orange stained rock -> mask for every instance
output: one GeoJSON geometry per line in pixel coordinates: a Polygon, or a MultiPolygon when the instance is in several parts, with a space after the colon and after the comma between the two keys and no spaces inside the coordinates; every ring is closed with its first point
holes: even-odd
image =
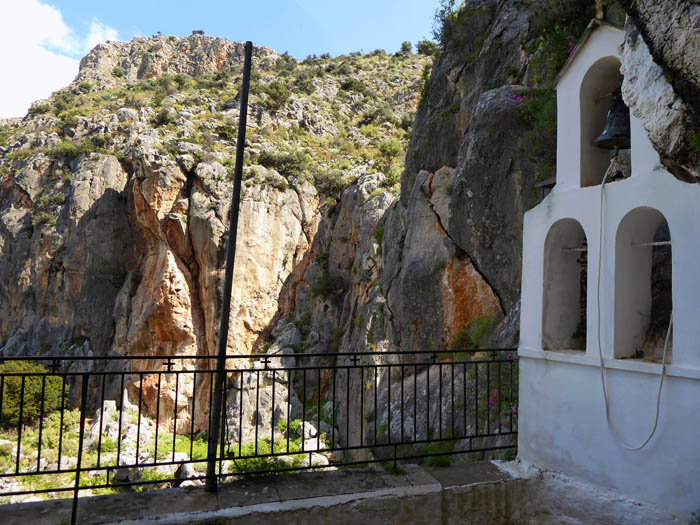
{"type": "Polygon", "coordinates": [[[441,297],[444,319],[444,327],[443,344],[448,345],[452,342],[459,331],[463,329],[468,322],[475,318],[492,314],[502,314],[502,312],[498,298],[471,262],[468,257],[458,258],[453,256],[442,271],[441,286],[441,297]]]}

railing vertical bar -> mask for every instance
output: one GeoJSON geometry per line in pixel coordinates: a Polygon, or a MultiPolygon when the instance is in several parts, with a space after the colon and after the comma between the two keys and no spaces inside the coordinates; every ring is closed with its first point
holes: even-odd
{"type": "Polygon", "coordinates": [[[333,376],[332,379],[333,383],[332,402],[333,403],[332,410],[331,440],[331,444],[332,448],[335,448],[335,437],[336,415],[336,405],[337,407],[336,398],[336,383],[337,379],[336,368],[333,368],[332,371],[333,376]]]}
{"type": "Polygon", "coordinates": [[[391,390],[391,386],[392,380],[391,376],[392,366],[390,363],[388,366],[387,389],[387,443],[391,444],[391,390]]]}
{"type": "Polygon", "coordinates": [[[401,381],[400,409],[401,417],[401,431],[400,442],[404,443],[404,420],[405,416],[404,411],[404,388],[405,368],[403,364],[401,364],[400,373],[401,373],[400,377],[401,381]]]}
{"type": "Polygon", "coordinates": [[[240,374],[239,404],[239,408],[238,443],[238,456],[240,457],[242,454],[242,437],[243,415],[243,400],[244,380],[244,376],[245,370],[241,369],[240,374]]]}
{"type": "Polygon", "coordinates": [[[432,439],[430,428],[430,369],[431,367],[429,363],[427,367],[426,380],[426,439],[428,440],[432,439]]]}
{"type": "Polygon", "coordinates": [[[104,406],[105,390],[106,376],[102,375],[101,378],[101,390],[99,412],[100,412],[99,433],[98,442],[97,467],[101,467],[101,459],[102,439],[104,419],[104,406]]]}
{"type": "MultiPolygon", "coordinates": [[[[218,461],[219,475],[222,475],[223,471],[223,461],[226,443],[225,438],[228,434],[228,429],[226,423],[226,414],[227,392],[227,380],[225,375],[222,388],[222,403],[220,428],[218,461]]],[[[273,407],[273,415],[274,413],[274,405],[273,407]]],[[[273,386],[273,393],[274,391],[274,384],[273,386]]]]}
{"type": "Polygon", "coordinates": [[[349,392],[350,380],[350,368],[346,366],[346,446],[350,447],[350,433],[349,429],[350,415],[350,396],[349,392]]]}
{"type": "Polygon", "coordinates": [[[80,477],[82,466],[82,459],[85,423],[87,394],[89,378],[89,374],[84,374],[82,378],[81,400],[80,407],[80,422],[79,433],[78,450],[72,506],[71,523],[73,525],[77,524],[78,505],[78,501],[80,486],[80,477]]]}
{"type": "Polygon", "coordinates": [[[439,378],[439,384],[438,407],[438,418],[439,434],[439,438],[442,439],[443,435],[443,420],[442,416],[443,396],[443,366],[441,362],[438,366],[439,378]]]}
{"type": "Polygon", "coordinates": [[[41,396],[40,409],[39,430],[37,450],[37,473],[40,472],[41,453],[42,441],[42,435],[43,425],[45,414],[45,395],[46,379],[46,375],[42,375],[42,383],[41,396]]]}
{"type": "Polygon", "coordinates": [[[259,419],[259,401],[260,379],[260,370],[256,370],[256,401],[255,424],[255,455],[258,456],[258,441],[259,419]]]}
{"type": "Polygon", "coordinates": [[[514,372],[514,361],[511,361],[509,366],[510,376],[510,386],[509,405],[510,403],[509,410],[509,420],[510,418],[509,427],[509,431],[513,433],[513,396],[514,384],[513,380],[514,372]]]}
{"type": "Polygon", "coordinates": [[[139,377],[139,397],[138,404],[137,427],[136,445],[135,454],[135,464],[138,465],[139,463],[140,434],[141,424],[142,403],[144,380],[144,374],[140,372],[139,377]]]}
{"type": "Polygon", "coordinates": [[[490,435],[490,409],[491,385],[491,363],[487,361],[486,366],[487,375],[486,382],[486,433],[490,435]]]}
{"type": "MultiPolygon", "coordinates": [[[[210,371],[208,372],[209,378],[209,385],[208,408],[209,419],[208,428],[209,432],[213,431],[216,425],[212,423],[212,418],[216,417],[213,409],[215,386],[214,372],[210,371]]],[[[216,484],[215,468],[216,458],[216,454],[214,454],[214,458],[212,459],[207,456],[208,461],[207,464],[207,468],[212,463],[212,474],[214,477],[216,484]]],[[[214,448],[215,453],[218,447],[218,435],[214,440],[217,444],[214,448]]],[[[209,436],[208,444],[212,442],[212,438],[209,436]]],[[[219,390],[217,395],[221,395],[221,391],[219,390]]]]}
{"type": "Polygon", "coordinates": [[[302,399],[302,410],[301,437],[301,441],[302,445],[301,450],[304,451],[305,449],[305,431],[306,399],[306,384],[307,378],[306,374],[306,370],[304,367],[303,372],[302,399]]]}
{"type": "Polygon", "coordinates": [[[65,391],[66,385],[66,376],[64,375],[62,379],[61,396],[61,401],[59,438],[57,470],[61,470],[62,447],[63,443],[64,420],[65,406],[66,395],[65,391]]]}
{"type": "Polygon", "coordinates": [[[120,392],[119,415],[118,426],[117,449],[117,453],[116,464],[118,467],[121,453],[122,425],[123,414],[124,400],[124,377],[125,375],[122,371],[120,382],[120,392]]]}
{"type": "Polygon", "coordinates": [[[498,433],[502,433],[502,424],[501,420],[502,416],[502,397],[501,393],[502,387],[502,370],[501,363],[502,362],[498,361],[498,418],[497,422],[498,428],[498,433]]]}
{"type": "Polygon", "coordinates": [[[320,436],[321,432],[320,428],[321,400],[321,368],[319,367],[317,371],[317,403],[318,401],[317,408],[317,451],[320,450],[320,436]]]}
{"type": "Polygon", "coordinates": [[[65,413],[66,409],[66,376],[63,376],[63,381],[61,384],[61,420],[59,424],[61,427],[58,433],[58,470],[61,470],[61,457],[63,450],[63,417],[65,413]]]}
{"type": "Polygon", "coordinates": [[[20,400],[18,420],[18,426],[17,453],[16,457],[15,468],[15,473],[18,474],[20,469],[21,448],[22,432],[23,415],[24,401],[25,379],[26,375],[21,375],[21,385],[20,400]]]}
{"type": "Polygon", "coordinates": [[[479,418],[478,409],[479,387],[479,363],[474,361],[474,369],[475,373],[474,375],[475,379],[474,396],[474,400],[475,428],[473,434],[478,435],[479,433],[479,418]]]}
{"type": "Polygon", "coordinates": [[[451,377],[451,435],[452,439],[456,437],[455,430],[455,388],[454,384],[455,378],[454,370],[455,366],[454,362],[450,363],[451,377]]]}
{"type": "Polygon", "coordinates": [[[276,376],[274,368],[272,371],[272,395],[271,420],[271,453],[274,454],[274,450],[275,442],[274,438],[275,426],[274,422],[275,406],[275,382],[276,376]]]}
{"type": "Polygon", "coordinates": [[[413,442],[417,441],[417,379],[418,373],[416,364],[413,365],[414,371],[413,378],[414,376],[413,387],[413,401],[414,399],[413,408],[413,442]]]}
{"type": "Polygon", "coordinates": [[[463,396],[464,402],[463,400],[464,424],[464,434],[465,438],[468,435],[467,418],[467,364],[465,361],[463,364],[463,396]]]}
{"type": "Polygon", "coordinates": [[[359,384],[360,396],[360,407],[359,411],[360,417],[360,446],[364,446],[364,389],[364,365],[360,365],[359,371],[361,375],[359,384]]]}
{"type": "Polygon", "coordinates": [[[373,444],[376,445],[377,443],[377,436],[378,402],[377,390],[378,386],[378,369],[375,363],[374,370],[374,383],[373,387],[374,399],[373,413],[374,417],[374,426],[373,424],[374,437],[373,444]]]}
{"type": "Polygon", "coordinates": [[[193,373],[193,387],[192,406],[192,410],[190,420],[190,432],[189,436],[190,442],[189,458],[191,462],[193,458],[194,431],[195,411],[196,407],[197,389],[197,378],[198,374],[196,370],[193,373]]]}
{"type": "Polygon", "coordinates": [[[286,419],[287,423],[286,428],[286,453],[289,454],[290,441],[291,425],[291,400],[292,388],[291,388],[293,377],[293,372],[287,369],[287,410],[286,419]]]}
{"type": "Polygon", "coordinates": [[[178,410],[179,388],[179,371],[175,371],[175,388],[173,413],[173,433],[172,456],[172,461],[176,460],[175,459],[177,435],[177,424],[178,410]]]}
{"type": "Polygon", "coordinates": [[[159,427],[160,405],[161,383],[162,375],[159,370],[158,375],[157,391],[156,406],[156,425],[155,432],[154,455],[154,462],[157,463],[158,461],[158,449],[159,427]]]}

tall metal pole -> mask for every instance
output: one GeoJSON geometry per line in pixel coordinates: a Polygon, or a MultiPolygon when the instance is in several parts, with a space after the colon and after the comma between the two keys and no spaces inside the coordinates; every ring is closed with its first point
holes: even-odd
{"type": "Polygon", "coordinates": [[[209,425],[207,468],[205,489],[210,492],[216,492],[218,488],[216,469],[217,450],[221,427],[223,399],[222,394],[225,378],[225,367],[234,267],[240,198],[247,118],[248,99],[253,45],[251,41],[247,41],[245,45],[245,55],[241,93],[239,124],[237,144],[232,202],[230,213],[230,222],[226,258],[226,266],[223,299],[217,353],[216,371],[209,425]]]}

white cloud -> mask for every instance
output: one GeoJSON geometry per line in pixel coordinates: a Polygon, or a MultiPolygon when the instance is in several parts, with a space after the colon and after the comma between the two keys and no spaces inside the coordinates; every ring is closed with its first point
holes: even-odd
{"type": "Polygon", "coordinates": [[[108,40],[118,40],[118,34],[115,29],[103,23],[97,19],[93,19],[90,25],[89,33],[84,41],[84,52],[88,51],[98,44],[108,40]]]}
{"type": "Polygon", "coordinates": [[[49,96],[52,92],[65,86],[72,81],[78,72],[79,58],[97,44],[106,40],[116,40],[118,36],[116,30],[95,19],[91,20],[87,35],[81,38],[72,27],[66,25],[59,10],[38,0],[24,0],[18,1],[2,0],[3,15],[0,19],[0,48],[4,50],[0,55],[0,69],[3,73],[4,80],[0,85],[0,117],[23,116],[32,102],[49,96]]]}

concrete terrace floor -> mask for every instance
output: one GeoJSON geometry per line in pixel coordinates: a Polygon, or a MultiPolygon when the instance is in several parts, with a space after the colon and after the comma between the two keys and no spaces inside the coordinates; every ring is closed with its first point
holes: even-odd
{"type": "MultiPolygon", "coordinates": [[[[106,496],[88,497],[79,499],[78,524],[182,524],[221,525],[229,523],[252,524],[331,523],[335,524],[376,523],[427,524],[448,523],[687,523],[686,518],[578,483],[574,480],[533,470],[523,475],[514,462],[502,468],[488,461],[438,468],[404,465],[402,474],[392,474],[380,468],[351,469],[311,472],[283,476],[250,478],[221,485],[219,493],[207,493],[200,487],[183,489],[179,488],[106,496]]],[[[0,522],[4,525],[25,524],[36,525],[70,523],[71,499],[0,506],[0,522]]]]}

